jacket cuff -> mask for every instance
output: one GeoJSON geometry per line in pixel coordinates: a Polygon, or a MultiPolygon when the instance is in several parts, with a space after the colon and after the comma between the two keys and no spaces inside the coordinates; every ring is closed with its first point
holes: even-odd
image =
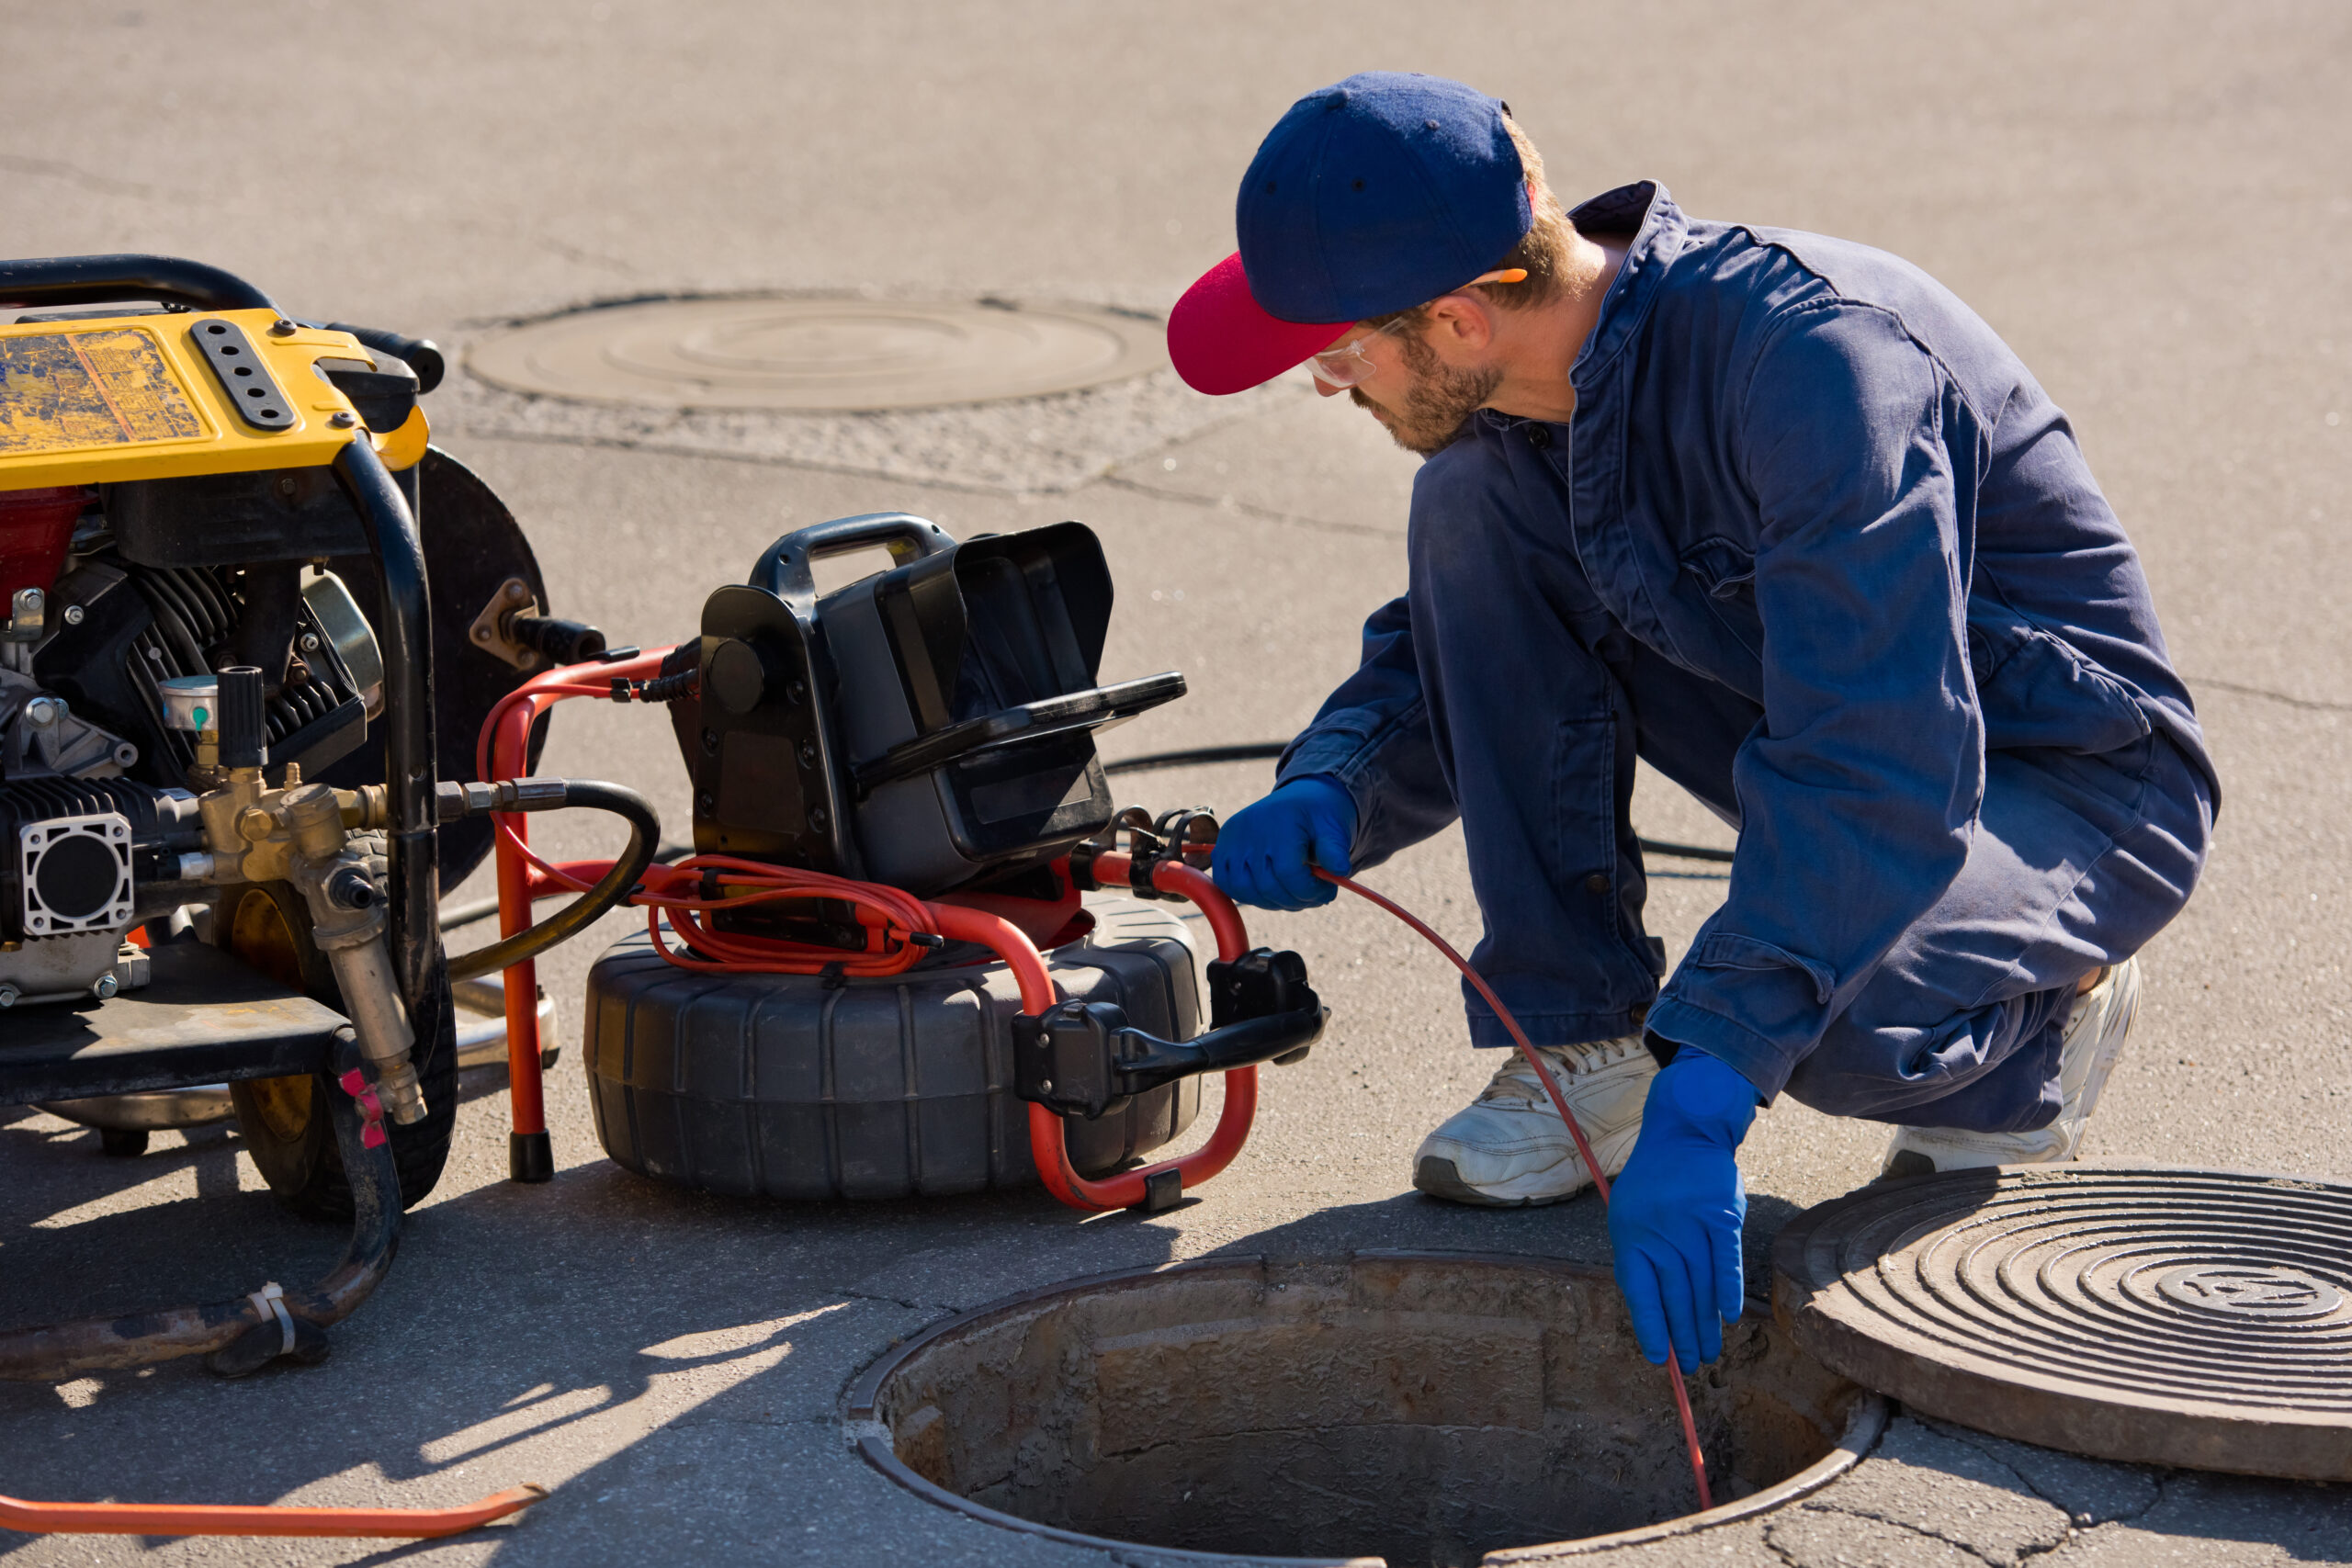
{"type": "Polygon", "coordinates": [[[1796,1062],[1784,1048],[1729,1019],[1672,996],[1665,996],[1653,1005],[1643,1023],[1647,1032],[1677,1045],[1699,1049],[1743,1074],[1756,1088],[1768,1108],[1782,1089],[1796,1062]]]}
{"type": "Polygon", "coordinates": [[[1326,775],[1353,791],[1347,778],[1369,746],[1368,738],[1348,731],[1310,732],[1295,739],[1277,765],[1277,785],[1302,777],[1326,775]]]}

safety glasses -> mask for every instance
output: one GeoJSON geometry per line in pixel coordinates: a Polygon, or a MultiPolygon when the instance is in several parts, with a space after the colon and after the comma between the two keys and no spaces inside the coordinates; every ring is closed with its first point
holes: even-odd
{"type": "MultiPolygon", "coordinates": [[[[1342,389],[1354,388],[1374,374],[1379,366],[1364,353],[1365,345],[1379,336],[1391,333],[1399,322],[1392,321],[1371,330],[1343,344],[1311,356],[1312,374],[1325,384],[1342,389]]],[[[1524,268],[1510,268],[1486,273],[1462,286],[1467,288],[1483,284],[1521,282],[1528,276],[1524,268]]]]}

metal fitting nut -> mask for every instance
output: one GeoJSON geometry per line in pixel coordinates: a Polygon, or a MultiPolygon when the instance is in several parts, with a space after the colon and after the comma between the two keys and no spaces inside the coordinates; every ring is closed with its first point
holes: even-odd
{"type": "Polygon", "coordinates": [[[250,841],[259,842],[268,838],[277,826],[276,821],[271,813],[258,807],[249,807],[240,813],[236,820],[236,828],[241,836],[250,841]]]}

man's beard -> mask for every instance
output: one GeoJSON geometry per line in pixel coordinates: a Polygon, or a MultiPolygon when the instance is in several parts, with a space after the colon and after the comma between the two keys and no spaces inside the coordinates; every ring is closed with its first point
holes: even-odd
{"type": "Polygon", "coordinates": [[[1401,411],[1379,407],[1359,388],[1351,389],[1351,400],[1378,417],[1399,446],[1424,457],[1432,455],[1453,441],[1471,414],[1491,398],[1503,378],[1499,367],[1475,370],[1452,370],[1440,364],[1433,350],[1418,337],[1401,336],[1400,346],[1416,378],[1401,411]]]}

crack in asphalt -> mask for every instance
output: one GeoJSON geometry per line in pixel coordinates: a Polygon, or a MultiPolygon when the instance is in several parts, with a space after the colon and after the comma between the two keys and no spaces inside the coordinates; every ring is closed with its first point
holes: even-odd
{"type": "Polygon", "coordinates": [[[2020,1471],[1977,1440],[1983,1434],[1937,1422],[1922,1422],[1928,1428],[1973,1450],[1988,1461],[2011,1474],[2026,1491],[2061,1511],[2078,1534],[2113,1523],[2132,1523],[2145,1517],[2165,1500],[2167,1476],[2164,1471],[2146,1471],[2154,1493],[2149,1503],[2133,1511],[2104,1517],[2075,1514],[2064,1501],[2046,1493],[2020,1471]]]}
{"type": "Polygon", "coordinates": [[[1401,539],[1396,532],[1363,525],[1343,523],[1267,508],[1229,496],[1219,496],[1160,488],[1107,472],[1091,482],[1159,500],[1185,502],[1212,510],[1229,511],[1251,517],[1325,532],[1387,539],[1401,539]]]}
{"type": "Polygon", "coordinates": [[[2307,711],[2352,713],[2352,704],[2299,697],[2266,688],[2229,681],[2183,675],[2181,679],[2193,688],[2204,688],[2264,699],[2307,711]]]}
{"type": "Polygon", "coordinates": [[[22,175],[78,181],[95,189],[116,194],[152,197],[157,194],[156,187],[146,184],[112,177],[62,161],[0,153],[0,168],[22,175]]]}
{"type": "MultiPolygon", "coordinates": [[[[2042,1490],[2016,1467],[1976,1439],[1982,1435],[1939,1423],[1921,1422],[1929,1430],[1965,1445],[2015,1480],[2022,1493],[2048,1505],[2062,1515],[2061,1534],[2046,1543],[2026,1543],[2017,1551],[2010,1568],[2063,1550],[2105,1527],[2133,1524],[2161,1506],[2167,1495],[2168,1472],[2148,1472],[2154,1493],[2149,1501],[2135,1510],[2102,1517],[2077,1514],[2058,1498],[2042,1490]]],[[[1953,1539],[1928,1525],[1837,1502],[1832,1494],[1802,1502],[1797,1511],[1820,1515],[1834,1514],[1888,1526],[1948,1545],[1991,1568],[2000,1568],[2000,1561],[1967,1541],[1953,1539]]],[[[1766,1546],[1792,1568],[1819,1568],[1818,1564],[1802,1558],[1776,1540],[1770,1524],[1764,1533],[1766,1546]]]]}
{"type": "MultiPolygon", "coordinates": [[[[1800,1511],[1816,1514],[1832,1514],[1882,1524],[1951,1546],[1992,1568],[2009,1568],[1966,1540],[1957,1540],[1932,1528],[1888,1514],[1841,1505],[1809,1500],[1800,1505],[1800,1511]]],[[[2022,1562],[2026,1556],[2053,1549],[2072,1539],[2075,1532],[2069,1522],[2063,1529],[2060,1538],[2049,1547],[2021,1549],[2015,1562],[2022,1562]]]]}
{"type": "Polygon", "coordinates": [[[952,1304],[921,1302],[882,1294],[848,1290],[836,1292],[847,1299],[890,1303],[909,1310],[934,1314],[951,1314],[964,1310],[952,1304]]]}

